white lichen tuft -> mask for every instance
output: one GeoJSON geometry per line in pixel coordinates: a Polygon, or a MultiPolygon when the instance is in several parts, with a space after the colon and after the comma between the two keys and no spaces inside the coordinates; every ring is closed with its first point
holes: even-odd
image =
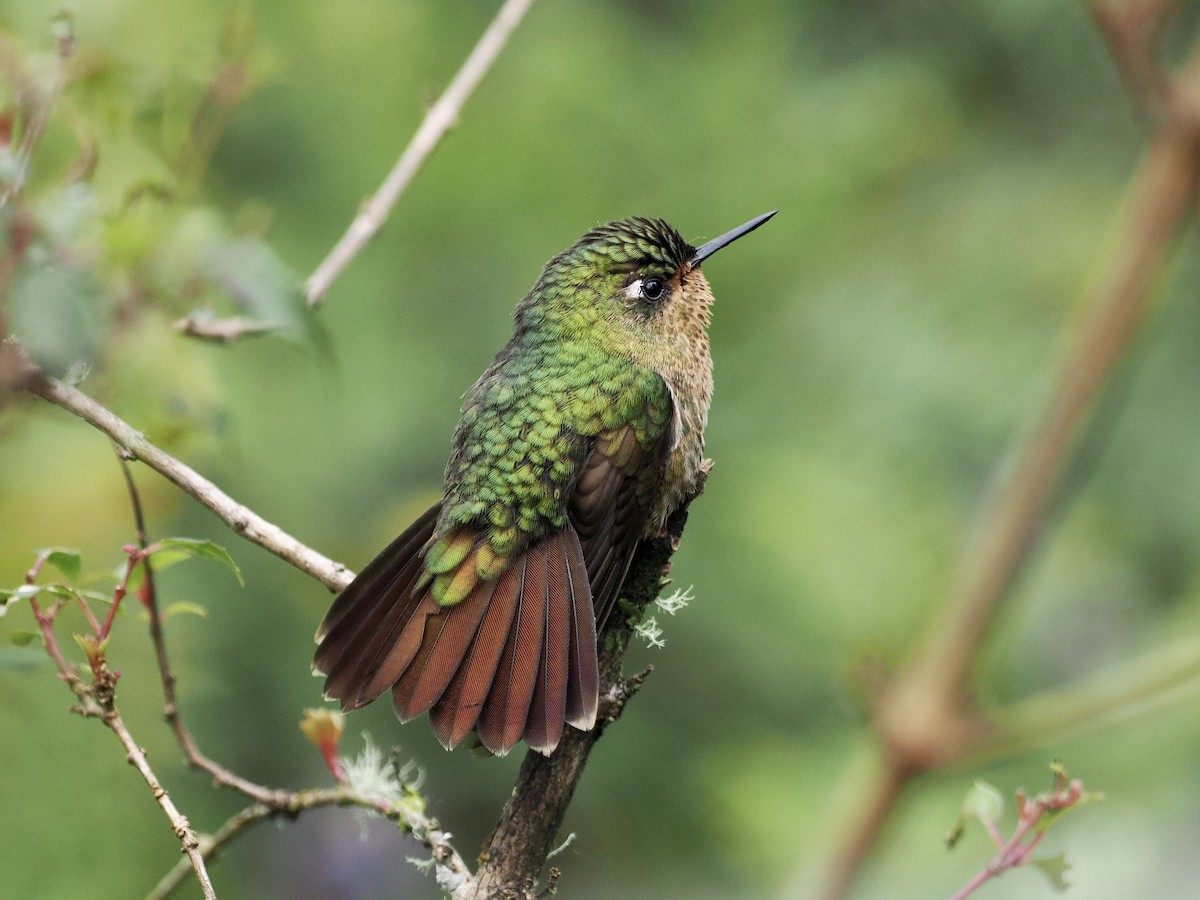
{"type": "Polygon", "coordinates": [[[648,647],[653,648],[661,648],[665,646],[665,640],[662,639],[663,632],[656,621],[655,617],[651,616],[640,623],[634,628],[634,633],[639,637],[646,641],[648,647]]]}
{"type": "Polygon", "coordinates": [[[690,602],[694,599],[692,592],[693,588],[690,586],[685,589],[675,591],[670,595],[666,597],[660,597],[655,600],[655,604],[665,612],[673,616],[680,610],[688,606],[690,602]]]}
{"type": "Polygon", "coordinates": [[[398,766],[395,759],[384,754],[375,744],[369,733],[363,732],[364,748],[356,758],[343,757],[340,761],[348,783],[357,792],[390,805],[403,804],[418,809],[423,806],[418,790],[424,773],[414,761],[398,766]]]}
{"type": "MultiPolygon", "coordinates": [[[[671,595],[657,598],[654,602],[657,607],[667,614],[673,616],[682,609],[689,605],[693,598],[692,587],[674,591],[671,595]]],[[[661,648],[665,646],[664,632],[653,615],[643,621],[634,628],[634,634],[646,641],[649,648],[661,648]]]]}

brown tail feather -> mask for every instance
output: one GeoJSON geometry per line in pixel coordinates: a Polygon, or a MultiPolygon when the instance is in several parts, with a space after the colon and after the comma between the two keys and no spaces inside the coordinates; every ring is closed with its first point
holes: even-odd
{"type": "Polygon", "coordinates": [[[420,650],[428,619],[441,610],[427,589],[410,590],[404,602],[397,604],[395,613],[385,621],[364,652],[364,658],[370,662],[362,671],[363,677],[356,700],[356,707],[372,701],[389,688],[404,674],[420,650]]]}
{"type": "Polygon", "coordinates": [[[529,548],[519,564],[523,571],[515,615],[496,674],[476,727],[481,742],[494,754],[503,755],[520,740],[527,717],[541,655],[545,613],[545,584],[546,578],[545,541],[529,548]]]}
{"type": "MultiPolygon", "coordinates": [[[[316,638],[318,643],[324,645],[326,638],[339,622],[346,618],[351,609],[362,606],[370,606],[411,559],[417,556],[432,536],[441,507],[440,502],[427,510],[363,569],[349,586],[335,599],[317,631],[316,638]]],[[[358,621],[363,616],[360,608],[350,619],[358,621]]]]}
{"type": "Polygon", "coordinates": [[[578,538],[572,528],[567,527],[564,538],[569,544],[566,552],[568,588],[567,594],[572,600],[566,704],[566,722],[576,728],[585,731],[594,727],[597,713],[599,681],[596,640],[596,625],[591,593],[578,538]]]}
{"type": "Polygon", "coordinates": [[[326,675],[325,694],[350,709],[369,703],[391,685],[396,713],[405,721],[429,709],[433,731],[448,749],[461,742],[474,727],[486,748],[503,755],[524,737],[531,747],[547,754],[559,744],[565,723],[590,730],[596,719],[598,680],[592,591],[579,537],[571,526],[538,541],[493,581],[478,583],[460,603],[444,608],[435,603],[428,585],[417,586],[424,574],[423,555],[433,533],[440,508],[433,507],[373,560],[334,602],[319,629],[314,668],[326,675]]]}
{"type": "Polygon", "coordinates": [[[442,696],[473,642],[497,584],[493,582],[480,582],[465,599],[455,606],[440,609],[426,620],[424,637],[419,651],[392,689],[393,705],[401,721],[408,721],[426,711],[442,696]]]}
{"type": "Polygon", "coordinates": [[[440,742],[449,749],[461,742],[474,727],[489,693],[516,612],[521,580],[519,563],[507,569],[496,581],[493,593],[475,639],[450,683],[430,713],[431,725],[440,742]]]}
{"type": "Polygon", "coordinates": [[[314,659],[314,670],[327,675],[324,696],[341,700],[346,710],[361,705],[373,698],[362,699],[361,685],[370,678],[370,665],[377,651],[372,648],[372,640],[380,635],[385,621],[396,616],[409,599],[411,583],[419,572],[420,553],[432,534],[441,505],[434,505],[363,569],[355,580],[336,598],[317,632],[318,647],[314,659]]]}
{"type": "MultiPolygon", "coordinates": [[[[554,750],[561,738],[564,725],[568,676],[567,671],[572,612],[575,600],[570,591],[567,538],[565,530],[546,540],[545,618],[541,657],[523,736],[531,748],[547,755],[554,750]]],[[[531,593],[527,587],[526,597],[531,593]]]]}
{"type": "MultiPolygon", "coordinates": [[[[319,669],[326,672],[325,697],[342,700],[343,709],[353,709],[371,701],[383,688],[372,696],[366,688],[375,677],[384,661],[382,657],[395,648],[406,625],[419,608],[421,598],[412,596],[411,585],[421,570],[419,560],[413,559],[386,591],[369,598],[364,595],[360,616],[357,609],[351,610],[328,635],[318,650],[316,663],[319,669]]],[[[411,652],[416,653],[416,645],[412,644],[411,652]]],[[[393,662],[398,661],[393,653],[393,662]]]]}

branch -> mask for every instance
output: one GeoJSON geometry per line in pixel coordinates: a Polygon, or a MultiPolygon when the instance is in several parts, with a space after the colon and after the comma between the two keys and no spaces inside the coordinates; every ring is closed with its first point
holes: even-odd
{"type": "Polygon", "coordinates": [[[1200,638],[1191,638],[1169,646],[1157,648],[1135,661],[1122,664],[1078,683],[1062,686],[1017,701],[988,715],[994,730],[988,745],[970,756],[970,766],[981,765],[988,760],[1011,755],[1034,746],[1051,744],[1071,735],[1134,716],[1200,692],[1200,638]]]}
{"type": "MultiPolygon", "coordinates": [[[[527,752],[511,795],[481,857],[481,864],[465,897],[480,899],[497,897],[536,898],[535,881],[549,855],[589,755],[607,727],[619,718],[627,702],[640,687],[650,669],[626,679],[620,669],[635,626],[647,606],[658,597],[664,583],[664,572],[686,525],[688,503],[704,489],[702,481],[696,492],[670,519],[664,536],[641,543],[622,589],[622,601],[599,636],[600,704],[596,728],[586,733],[567,727],[558,748],[548,757],[531,750],[527,752]]],[[[550,879],[558,877],[552,869],[550,879]]]]}
{"type": "Polygon", "coordinates": [[[290,563],[335,591],[341,590],[353,579],[353,572],[302,543],[248,508],[238,503],[194,470],[147,440],[145,436],[98,402],[71,386],[48,376],[34,375],[24,385],[28,391],[78,416],[109,436],[130,458],[140,460],[209,508],[238,534],[290,563]]]}
{"type": "MultiPolygon", "coordinates": [[[[991,817],[1000,813],[999,796],[994,810],[974,810],[969,814],[979,818],[993,840],[998,852],[966,885],[953,895],[952,900],[964,900],[990,879],[998,877],[1010,869],[1032,864],[1043,869],[1060,891],[1068,887],[1064,875],[1068,867],[1064,855],[1054,859],[1035,859],[1032,854],[1040,845],[1047,831],[1066,811],[1096,799],[1102,799],[1103,795],[1085,790],[1082,781],[1076,778],[1069,780],[1061,764],[1056,763],[1051,766],[1055,778],[1051,790],[1029,798],[1022,788],[1016,792],[1019,821],[1011,837],[1007,841],[1002,837],[997,821],[991,817]]],[[[958,838],[965,820],[960,819],[959,832],[946,839],[951,848],[958,838]]]]}
{"type": "MultiPolygon", "coordinates": [[[[151,768],[144,752],[131,735],[115,705],[115,690],[118,674],[110,670],[102,654],[101,643],[91,642],[89,655],[93,676],[90,684],[82,678],[76,666],[67,662],[59,647],[53,631],[53,619],[63,603],[60,597],[49,611],[43,612],[35,597],[30,603],[47,652],[58,668],[60,675],[81,702],[74,710],[84,716],[99,719],[114,733],[124,748],[129,762],[138,770],[160,807],[167,816],[187,858],[184,873],[190,868],[195,873],[205,900],[216,900],[215,890],[208,875],[198,839],[187,819],[177,808],[151,768]]],[[[32,584],[32,578],[27,576],[27,582],[32,584]]]]}
{"type": "Polygon", "coordinates": [[[124,746],[129,761],[139,772],[150,788],[159,804],[170,820],[176,836],[181,842],[189,866],[195,873],[201,887],[205,900],[216,900],[215,890],[208,875],[198,839],[186,818],[179,812],[151,769],[144,753],[134,740],[114,707],[109,706],[102,717],[124,746]]]}
{"type": "Polygon", "coordinates": [[[306,282],[305,295],[309,306],[319,305],[333,282],[382,226],[401,195],[443,136],[456,122],[463,106],[504,47],[509,37],[532,4],[534,0],[507,0],[440,98],[429,110],[410,142],[375,194],[365,202],[345,233],[306,282]]]}
{"type": "MultiPolygon", "coordinates": [[[[947,606],[906,668],[877,697],[872,721],[883,756],[872,781],[860,785],[860,800],[835,852],[822,897],[842,898],[875,842],[905,785],[918,773],[959,761],[990,738],[989,724],[971,709],[967,688],[976,657],[1001,602],[1041,534],[1061,473],[1072,455],[1093,404],[1134,339],[1154,296],[1154,283],[1176,234],[1182,228],[1196,199],[1200,161],[1200,135],[1195,114],[1183,115],[1179,102],[1163,106],[1169,117],[1153,137],[1141,167],[1133,180],[1125,226],[1106,278],[1094,290],[1086,319],[1064,358],[1059,382],[1030,439],[1009,451],[1008,478],[978,514],[975,538],[963,552],[947,606]]],[[[1124,21],[1139,32],[1114,40],[1112,18],[1101,21],[1112,45],[1130,49],[1160,29],[1132,14],[1124,21]]],[[[1130,88],[1144,103],[1149,83],[1142,66],[1130,88]]],[[[1125,49],[1120,68],[1126,74],[1134,52],[1125,49]]],[[[1179,80],[1171,85],[1171,98],[1186,97],[1179,80]]],[[[1151,0],[1137,8],[1165,12],[1164,6],[1151,0]]]]}
{"type": "MultiPolygon", "coordinates": [[[[268,820],[283,817],[292,818],[307,810],[332,806],[361,808],[378,814],[398,824],[431,850],[435,866],[437,881],[455,898],[466,897],[461,886],[467,884],[471,876],[469,868],[449,843],[450,835],[406,805],[386,803],[344,785],[336,788],[290,792],[291,802],[284,807],[255,802],[228,819],[213,835],[199,835],[199,851],[204,861],[211,861],[225,844],[249,827],[268,820]]],[[[188,874],[188,866],[181,860],[164,876],[147,896],[146,900],[166,900],[182,883],[188,874]]]]}

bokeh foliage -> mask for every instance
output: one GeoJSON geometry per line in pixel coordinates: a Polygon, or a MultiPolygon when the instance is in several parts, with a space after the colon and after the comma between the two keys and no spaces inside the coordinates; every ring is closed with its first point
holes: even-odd
{"type": "MultiPolygon", "coordinates": [[[[1044,398],[1082,287],[1105,265],[1108,235],[1143,139],[1103,46],[1077,2],[695,2],[539,3],[377,239],[340,280],[311,324],[293,290],[332,244],[488,21],[496,5],[464,2],[246,3],[103,0],[75,9],[76,53],[18,209],[35,223],[42,256],[12,287],[9,329],[26,336],[48,367],[87,375],[81,386],[251,507],[328,555],[359,567],[436,494],[460,395],[507,336],[509,312],[547,258],[597,222],[629,214],[663,215],[697,241],[774,207],[779,217],[706,270],[718,297],[713,333],[717,385],[708,443],[717,465],[672,568],[677,585],[695,584],[696,602],[667,624],[667,648],[638,655],[657,671],[594,756],[566,826],[579,835],[561,861],[569,897],[774,896],[811,887],[864,747],[863,668],[896,663],[945,595],[951,567],[1003,450],[1044,398]],[[278,333],[226,347],[185,339],[170,323],[204,306],[263,317],[278,333]]],[[[1198,267],[1190,235],[1151,321],[1089,434],[1076,486],[1019,586],[979,669],[978,692],[988,704],[1009,701],[1132,658],[1200,626],[1198,267]]],[[[1052,835],[1069,850],[1080,897],[1177,896],[1196,881],[1200,802],[1191,790],[1200,753],[1200,704],[1190,693],[1163,708],[987,767],[923,778],[907,796],[858,890],[862,898],[948,895],[987,858],[978,834],[947,856],[940,843],[970,782],[1037,783],[1055,756],[1109,797],[1052,835]]],[[[328,777],[295,726],[319,686],[308,674],[312,632],[329,599],[319,586],[235,536],[154,474],[139,469],[153,536],[186,534],[226,544],[247,578],[245,590],[199,565],[163,573],[163,597],[203,602],[208,618],[178,616],[167,625],[185,714],[206,752],[261,782],[301,785],[328,777]]],[[[175,840],[108,734],[65,713],[67,694],[34,647],[0,649],[3,799],[10,836],[0,853],[3,893],[30,898],[137,897],[176,859],[175,840]]],[[[0,583],[15,584],[40,546],[77,545],[91,574],[115,568],[133,532],[120,474],[103,437],[46,405],[8,397],[0,414],[0,583]]],[[[435,896],[435,886],[402,860],[408,849],[384,825],[360,832],[346,811],[320,811],[283,830],[264,829],[230,848],[212,870],[223,898],[435,896]]],[[[518,762],[443,753],[421,723],[400,728],[382,703],[348,720],[425,766],[428,801],[468,857],[493,824],[518,762]]],[[[193,825],[210,830],[240,802],[182,768],[162,715],[150,649],[132,608],[111,643],[125,715],[193,825]]],[[[19,107],[18,83],[46,87],[54,69],[53,1],[0,0],[6,110],[19,107]]],[[[989,896],[1027,897],[1046,886],[1021,871],[988,886],[989,896]]],[[[26,609],[0,619],[0,637],[30,627],[26,609]]]]}

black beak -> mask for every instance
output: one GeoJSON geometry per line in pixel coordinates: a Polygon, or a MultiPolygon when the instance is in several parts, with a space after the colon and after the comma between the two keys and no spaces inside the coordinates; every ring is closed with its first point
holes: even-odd
{"type": "Polygon", "coordinates": [[[691,268],[698,268],[703,261],[724,247],[758,228],[772,218],[779,211],[777,210],[759,216],[732,230],[716,238],[705,243],[696,250],[690,261],[691,268]]]}

